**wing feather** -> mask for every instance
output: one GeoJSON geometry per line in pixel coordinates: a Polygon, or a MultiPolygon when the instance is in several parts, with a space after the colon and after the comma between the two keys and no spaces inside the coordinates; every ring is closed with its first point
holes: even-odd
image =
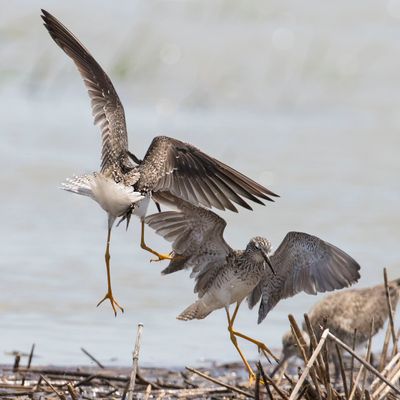
{"type": "Polygon", "coordinates": [[[213,207],[223,210],[228,209],[237,213],[236,204],[249,209],[251,208],[244,198],[260,204],[264,204],[262,200],[274,201],[271,198],[277,195],[239,172],[202,152],[194,146],[175,139],[163,136],[159,136],[153,140],[140,167],[140,178],[137,184],[136,190],[150,190],[154,193],[160,191],[169,193],[196,206],[200,205],[209,208],[213,207]]]}
{"type": "Polygon", "coordinates": [[[223,233],[226,226],[226,221],[211,211],[200,207],[196,207],[181,200],[178,203],[179,211],[171,211],[154,214],[146,217],[145,221],[149,226],[166,239],[172,242],[172,248],[175,254],[174,258],[163,272],[164,274],[174,272],[184,268],[192,269],[192,276],[196,278],[196,291],[202,292],[203,285],[207,284],[212,277],[208,272],[213,269],[225,264],[226,258],[232,250],[223,238],[223,233]]]}
{"type": "Polygon", "coordinates": [[[73,61],[78,69],[88,90],[95,124],[100,126],[102,137],[102,144],[101,171],[111,166],[123,155],[125,155],[128,148],[128,142],[124,110],[116,91],[111,81],[107,75],[90,53],[68,29],[57,19],[45,10],[42,10],[44,25],[55,42],[73,61]]]}
{"type": "Polygon", "coordinates": [[[360,267],[357,262],[342,250],[314,236],[298,232],[289,232],[271,258],[271,262],[276,273],[275,277],[267,270],[263,278],[248,299],[249,306],[253,307],[262,297],[259,311],[258,322],[259,324],[281,299],[291,297],[304,290],[308,294],[330,291],[347,287],[356,282],[360,276],[359,271],[360,267]]]}

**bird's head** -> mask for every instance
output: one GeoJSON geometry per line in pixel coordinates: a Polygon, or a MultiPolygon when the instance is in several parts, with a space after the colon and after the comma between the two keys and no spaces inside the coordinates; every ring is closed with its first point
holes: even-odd
{"type": "Polygon", "coordinates": [[[275,272],[271,263],[269,255],[272,250],[272,246],[269,240],[265,238],[257,236],[251,239],[248,244],[246,248],[246,252],[250,254],[253,259],[257,262],[265,262],[269,267],[274,275],[275,272]]]}
{"type": "MultiPolygon", "coordinates": [[[[285,362],[287,360],[294,356],[300,356],[300,351],[297,344],[296,340],[293,335],[292,331],[288,331],[283,335],[282,340],[282,351],[278,365],[276,366],[271,375],[272,378],[275,374],[281,367],[285,362]]],[[[308,347],[310,339],[308,335],[305,331],[301,331],[307,345],[308,347]]]]}

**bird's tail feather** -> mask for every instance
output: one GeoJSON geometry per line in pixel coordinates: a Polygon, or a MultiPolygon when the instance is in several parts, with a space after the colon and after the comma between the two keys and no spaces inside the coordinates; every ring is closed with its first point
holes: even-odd
{"type": "Polygon", "coordinates": [[[93,193],[91,185],[91,181],[93,180],[93,175],[89,174],[88,175],[74,176],[71,178],[67,178],[66,181],[61,184],[61,189],[78,194],[87,196],[89,197],[93,197],[93,193]]]}
{"type": "Polygon", "coordinates": [[[185,309],[177,318],[179,320],[184,320],[184,321],[196,319],[203,319],[210,314],[213,310],[208,308],[202,299],[200,299],[185,309]]]}

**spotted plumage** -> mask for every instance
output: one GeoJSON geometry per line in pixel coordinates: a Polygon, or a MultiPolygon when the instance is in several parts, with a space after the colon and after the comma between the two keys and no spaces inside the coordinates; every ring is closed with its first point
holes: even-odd
{"type": "MultiPolygon", "coordinates": [[[[57,44],[75,63],[88,90],[95,124],[100,125],[102,141],[101,169],[97,176],[101,175],[118,183],[133,187],[134,191],[142,195],[147,206],[149,197],[153,197],[155,201],[170,204],[182,199],[197,206],[214,207],[223,210],[228,209],[237,213],[235,204],[251,209],[245,198],[259,204],[264,204],[262,200],[272,201],[272,197],[277,195],[239,172],[210,156],[193,146],[176,139],[164,136],[154,137],[143,160],[140,160],[128,150],[128,140],[124,109],[115,89],[110,79],[90,53],[66,27],[47,11],[41,10],[46,29],[57,44]]],[[[128,220],[132,213],[137,215],[136,208],[129,204],[122,216],[128,220]]],[[[140,215],[141,219],[146,215],[147,207],[142,206],[140,215]]],[[[71,190],[68,183],[63,188],[79,194],[79,191],[71,190]]],[[[90,196],[101,205],[102,201],[96,196],[90,196]]],[[[122,215],[109,215],[110,221],[122,215]]]]}
{"type": "Polygon", "coordinates": [[[245,250],[234,250],[224,241],[223,234],[227,222],[211,211],[183,202],[179,202],[180,211],[172,211],[151,215],[146,218],[146,223],[167,240],[171,241],[175,256],[169,266],[162,272],[169,273],[184,269],[191,269],[196,282],[195,289],[200,299],[177,317],[183,319],[203,318],[215,309],[226,307],[235,302],[239,303],[248,296],[249,307],[253,307],[261,299],[259,313],[259,323],[263,320],[270,310],[282,299],[293,296],[302,291],[312,294],[333,290],[349,286],[359,279],[359,265],[346,253],[334,246],[314,236],[298,232],[289,232],[273,255],[271,255],[271,244],[266,238],[258,237],[251,239],[245,250]],[[272,264],[272,269],[268,267],[268,263],[272,264]]]}
{"type": "MultiPolygon", "coordinates": [[[[330,332],[345,343],[352,347],[355,330],[356,332],[356,347],[360,346],[366,343],[369,338],[372,318],[374,321],[372,335],[377,334],[383,327],[389,316],[387,303],[385,286],[381,284],[373,287],[358,289],[351,289],[331,294],[326,296],[312,307],[308,314],[312,326],[318,339],[322,333],[322,328],[329,328],[330,332]]],[[[295,343],[295,340],[291,332],[286,332],[282,338],[282,353],[281,362],[299,353],[295,343]]],[[[389,282],[389,293],[392,307],[395,308],[400,296],[400,279],[389,282]]],[[[331,351],[336,369],[336,376],[339,372],[339,366],[335,351],[331,351]]],[[[308,342],[309,340],[306,328],[303,323],[303,335],[308,342]]]]}
{"type": "Polygon", "coordinates": [[[92,55],[64,25],[47,11],[42,10],[44,25],[56,44],[73,60],[79,71],[89,94],[95,124],[100,125],[102,142],[100,171],[92,174],[69,178],[61,188],[74,193],[88,196],[98,203],[108,214],[108,233],[105,259],[106,259],[108,282],[108,298],[112,299],[109,269],[109,246],[111,230],[116,218],[120,217],[128,223],[132,214],[138,216],[142,223],[141,247],[157,256],[161,260],[170,257],[157,252],[146,245],[144,239],[144,220],[151,197],[158,203],[168,201],[173,203],[181,199],[196,205],[226,209],[237,212],[234,202],[245,208],[252,209],[244,198],[263,205],[262,199],[272,201],[272,197],[277,195],[230,167],[202,152],[192,145],[164,136],[155,137],[142,161],[128,150],[128,139],[124,109],[116,91],[110,79],[92,55]]]}

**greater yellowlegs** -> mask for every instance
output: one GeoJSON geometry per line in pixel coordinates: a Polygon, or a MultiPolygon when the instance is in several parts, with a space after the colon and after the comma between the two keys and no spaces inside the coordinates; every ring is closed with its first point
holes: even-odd
{"type": "Polygon", "coordinates": [[[233,325],[241,302],[248,296],[250,306],[254,306],[262,296],[259,317],[259,323],[280,299],[293,296],[302,291],[309,293],[322,292],[347,287],[359,279],[359,265],[346,253],[316,237],[305,233],[289,232],[275,253],[271,255],[271,244],[267,239],[260,237],[251,238],[245,250],[233,250],[222,237],[227,222],[211,211],[181,201],[179,205],[180,211],[170,211],[146,216],[146,223],[159,234],[171,242],[174,256],[169,265],[162,273],[167,274],[183,269],[191,269],[196,281],[195,290],[198,294],[199,299],[187,308],[177,318],[183,320],[202,319],[216,309],[225,308],[228,321],[228,328],[231,340],[239,353],[250,375],[254,376],[253,371],[238,346],[236,336],[249,340],[262,349],[268,351],[263,343],[234,330],[233,325]],[[237,303],[232,317],[229,312],[229,304],[237,303]]]}
{"type": "MultiPolygon", "coordinates": [[[[372,287],[360,289],[352,289],[331,294],[325,297],[311,308],[308,314],[311,325],[317,336],[318,339],[322,333],[321,328],[329,328],[330,332],[345,343],[351,347],[355,333],[355,343],[357,347],[366,343],[369,338],[372,318],[374,320],[372,334],[375,335],[384,325],[389,315],[386,297],[385,285],[378,285],[372,287]]],[[[293,336],[291,332],[287,332],[282,338],[282,343],[283,347],[279,365],[283,364],[289,358],[298,354],[298,349],[293,336]]],[[[400,288],[400,278],[389,283],[389,295],[393,309],[399,300],[400,288]]],[[[336,376],[339,376],[339,362],[335,351],[331,351],[336,376]]],[[[306,341],[309,342],[309,337],[303,323],[303,335],[306,341]]]]}
{"type": "Polygon", "coordinates": [[[106,253],[106,261],[108,281],[108,291],[103,300],[109,299],[115,312],[115,306],[121,308],[112,296],[110,276],[109,255],[109,246],[111,229],[116,217],[126,219],[128,224],[132,213],[141,219],[141,247],[157,256],[159,260],[171,258],[167,255],[160,254],[146,245],[144,238],[144,219],[151,196],[156,202],[164,202],[167,195],[169,201],[173,203],[178,199],[183,199],[193,204],[208,207],[215,207],[222,210],[228,209],[237,212],[234,202],[245,208],[252,209],[244,198],[263,205],[262,199],[273,201],[270,196],[278,196],[271,191],[230,167],[200,151],[194,146],[169,137],[159,136],[154,138],[143,160],[140,160],[128,150],[127,132],[123,107],[110,79],[89,52],[65,26],[47,11],[42,10],[45,27],[59,47],[74,61],[88,90],[95,124],[100,124],[102,140],[101,172],[75,177],[67,181],[63,188],[69,191],[91,197],[109,214],[106,253]]]}

